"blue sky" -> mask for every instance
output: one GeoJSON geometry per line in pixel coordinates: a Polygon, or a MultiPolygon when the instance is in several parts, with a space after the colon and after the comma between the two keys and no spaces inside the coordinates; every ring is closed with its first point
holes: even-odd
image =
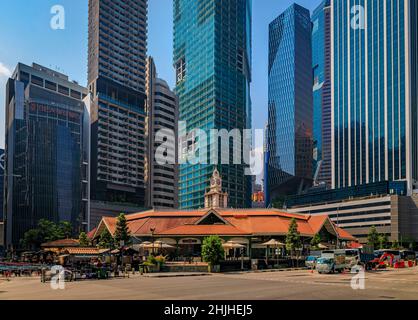
{"type": "MultiPolygon", "coordinates": [[[[0,11],[0,147],[4,147],[4,100],[5,84],[8,74],[12,72],[18,62],[29,64],[35,62],[68,74],[71,79],[78,81],[81,85],[86,85],[87,71],[87,4],[88,0],[1,0],[0,11]],[[51,7],[58,4],[64,6],[65,10],[66,24],[65,30],[54,30],[50,29],[51,7]]],[[[263,128],[267,118],[267,86],[268,40],[268,24],[295,1],[286,0],[253,0],[253,77],[252,90],[253,112],[253,128],[263,128]]],[[[172,65],[172,0],[149,0],[149,33],[148,54],[154,57],[160,77],[168,81],[171,87],[174,83],[174,71],[172,65]]],[[[319,4],[321,0],[301,0],[296,2],[312,11],[319,4]]]]}

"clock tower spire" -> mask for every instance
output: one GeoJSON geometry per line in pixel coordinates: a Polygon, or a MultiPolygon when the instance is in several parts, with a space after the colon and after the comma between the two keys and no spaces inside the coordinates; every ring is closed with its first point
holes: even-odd
{"type": "Polygon", "coordinates": [[[222,179],[218,170],[217,171],[216,167],[210,180],[210,186],[209,190],[205,195],[205,208],[228,208],[228,193],[222,191],[222,179]]]}

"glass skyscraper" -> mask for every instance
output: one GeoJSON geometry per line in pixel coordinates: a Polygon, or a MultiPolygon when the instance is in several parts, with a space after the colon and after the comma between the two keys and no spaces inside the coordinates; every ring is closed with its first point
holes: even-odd
{"type": "Polygon", "coordinates": [[[319,6],[314,11],[312,15],[312,52],[313,74],[313,123],[314,161],[314,183],[319,184],[324,183],[330,187],[332,182],[331,163],[331,61],[331,21],[330,0],[323,0],[319,6]]]}
{"type": "Polygon", "coordinates": [[[332,35],[333,83],[332,94],[333,116],[333,144],[333,172],[332,181],[334,187],[341,188],[382,181],[408,181],[408,188],[410,192],[418,178],[417,129],[418,120],[417,115],[417,5],[415,0],[372,0],[348,1],[332,0],[332,35]]]}
{"type": "Polygon", "coordinates": [[[4,213],[6,228],[6,244],[18,246],[25,232],[36,227],[41,218],[57,223],[62,221],[71,222],[74,234],[88,230],[89,215],[88,178],[88,151],[89,145],[86,139],[89,133],[88,114],[82,99],[86,97],[87,89],[69,81],[67,76],[35,64],[31,67],[19,63],[15,72],[7,84],[6,95],[6,138],[5,161],[5,200],[4,213]]]}
{"type": "Polygon", "coordinates": [[[269,59],[268,74],[269,78],[268,132],[268,139],[267,150],[269,155],[268,168],[267,199],[273,200],[279,196],[297,193],[302,191],[312,183],[313,164],[312,149],[312,63],[311,27],[310,11],[300,6],[295,4],[290,7],[271,23],[269,27],[269,59]]]}
{"type": "MultiPolygon", "coordinates": [[[[251,0],[174,0],[174,63],[176,70],[176,92],[179,97],[179,121],[187,121],[187,132],[197,129],[208,131],[212,129],[241,130],[251,128],[251,108],[250,93],[251,71],[251,0]]],[[[224,183],[224,187],[229,194],[230,206],[240,208],[250,206],[251,178],[244,175],[245,165],[236,165],[183,164],[180,169],[179,204],[181,208],[195,208],[204,207],[204,195],[215,166],[220,170],[224,183]]],[[[212,141],[206,145],[200,145],[208,151],[214,150],[214,142],[212,141]]],[[[193,145],[197,140],[187,141],[187,146],[193,145]]]]}

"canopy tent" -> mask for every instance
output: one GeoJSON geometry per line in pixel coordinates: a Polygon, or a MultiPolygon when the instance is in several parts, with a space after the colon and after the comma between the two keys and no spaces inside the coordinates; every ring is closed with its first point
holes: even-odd
{"type": "Polygon", "coordinates": [[[175,247],[166,243],[159,241],[155,241],[154,243],[146,241],[144,242],[140,243],[142,244],[133,245],[133,248],[139,251],[140,250],[150,250],[154,251],[156,249],[175,249],[175,247]]]}
{"type": "Polygon", "coordinates": [[[260,245],[267,247],[281,247],[285,246],[285,244],[274,239],[271,239],[271,240],[260,245]]]}
{"type": "Polygon", "coordinates": [[[231,241],[229,241],[227,242],[222,245],[224,249],[234,249],[245,248],[245,246],[238,243],[231,241]]]}
{"type": "MultiPolygon", "coordinates": [[[[233,241],[229,241],[223,244],[222,245],[223,248],[229,250],[234,250],[234,259],[236,256],[236,249],[240,249],[245,248],[247,247],[245,246],[233,241]]],[[[226,259],[227,253],[225,250],[225,261],[226,259]]]]}
{"type": "Polygon", "coordinates": [[[157,241],[153,243],[146,242],[142,243],[139,245],[141,248],[148,249],[170,249],[175,248],[174,246],[164,243],[160,241],[157,241]]]}
{"type": "MultiPolygon", "coordinates": [[[[266,259],[266,264],[268,264],[268,260],[269,256],[268,249],[272,247],[277,249],[280,247],[284,247],[285,245],[285,244],[281,242],[274,239],[272,239],[267,242],[263,243],[260,245],[258,245],[266,248],[266,255],[265,253],[266,259]]],[[[278,260],[278,255],[275,250],[276,259],[277,258],[278,260]]]]}

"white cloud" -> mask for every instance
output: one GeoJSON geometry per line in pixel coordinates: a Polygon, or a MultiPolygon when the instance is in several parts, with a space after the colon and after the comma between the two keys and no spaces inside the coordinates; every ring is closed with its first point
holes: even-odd
{"type": "Polygon", "coordinates": [[[11,70],[6,66],[2,63],[0,61],[0,77],[10,77],[12,74],[11,70]]]}

